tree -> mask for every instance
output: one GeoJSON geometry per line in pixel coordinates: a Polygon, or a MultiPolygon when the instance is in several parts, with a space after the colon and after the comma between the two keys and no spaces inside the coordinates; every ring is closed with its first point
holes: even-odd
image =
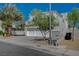
{"type": "Polygon", "coordinates": [[[4,30],[5,29],[11,27],[12,27],[12,23],[15,21],[22,21],[23,17],[22,13],[20,12],[19,11],[15,6],[16,5],[10,4],[6,4],[2,9],[1,7],[0,14],[0,20],[4,21],[3,22],[2,26],[4,30]]]}
{"type": "Polygon", "coordinates": [[[49,15],[48,13],[48,15],[40,10],[34,9],[31,14],[33,17],[34,15],[33,21],[31,21],[35,23],[32,23],[36,26],[38,26],[40,31],[41,31],[42,34],[45,40],[46,36],[46,35],[49,29],[49,17],[50,15],[52,20],[52,25],[51,23],[52,27],[53,30],[54,26],[56,26],[59,24],[55,21],[55,16],[54,18],[53,14],[49,15]]]}
{"type": "Polygon", "coordinates": [[[74,38],[74,30],[76,23],[79,19],[79,9],[77,8],[73,8],[71,12],[68,13],[67,18],[68,16],[69,27],[72,27],[73,28],[72,33],[73,33],[72,38],[73,36],[72,40],[73,42],[74,38]]]}

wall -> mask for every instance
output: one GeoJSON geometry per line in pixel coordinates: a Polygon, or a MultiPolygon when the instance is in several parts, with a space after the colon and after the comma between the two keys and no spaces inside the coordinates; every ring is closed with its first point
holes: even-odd
{"type": "MultiPolygon", "coordinates": [[[[43,37],[41,31],[37,30],[33,30],[31,31],[26,29],[25,32],[26,36],[37,37],[43,37]]],[[[60,31],[56,30],[52,30],[52,39],[54,40],[60,38],[60,31]]],[[[49,31],[46,36],[48,39],[49,37],[49,31]]]]}

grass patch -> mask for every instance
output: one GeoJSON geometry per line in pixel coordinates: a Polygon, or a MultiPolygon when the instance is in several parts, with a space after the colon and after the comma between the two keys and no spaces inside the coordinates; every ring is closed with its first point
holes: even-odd
{"type": "Polygon", "coordinates": [[[77,39],[73,40],[75,41],[69,40],[61,40],[59,44],[62,45],[66,46],[66,49],[77,50],[79,50],[79,40],[77,39]]]}

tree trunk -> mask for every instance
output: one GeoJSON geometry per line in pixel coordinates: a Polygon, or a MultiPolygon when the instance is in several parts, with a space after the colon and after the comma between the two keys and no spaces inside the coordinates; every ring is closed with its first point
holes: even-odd
{"type": "Polygon", "coordinates": [[[43,39],[46,40],[46,34],[47,33],[43,32],[43,39]]]}
{"type": "Polygon", "coordinates": [[[72,41],[74,41],[74,28],[73,26],[72,33],[72,41]]]}
{"type": "Polygon", "coordinates": [[[44,40],[46,40],[46,31],[41,31],[42,35],[44,40]]]}
{"type": "Polygon", "coordinates": [[[74,35],[75,27],[75,23],[74,23],[72,31],[72,41],[74,41],[74,35]]]}

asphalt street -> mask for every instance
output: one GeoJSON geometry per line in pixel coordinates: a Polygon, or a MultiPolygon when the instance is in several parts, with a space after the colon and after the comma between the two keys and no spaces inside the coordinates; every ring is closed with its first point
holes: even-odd
{"type": "Polygon", "coordinates": [[[45,53],[35,50],[31,49],[27,47],[25,47],[14,45],[8,43],[0,42],[0,56],[52,56],[49,54],[45,53]]]}

